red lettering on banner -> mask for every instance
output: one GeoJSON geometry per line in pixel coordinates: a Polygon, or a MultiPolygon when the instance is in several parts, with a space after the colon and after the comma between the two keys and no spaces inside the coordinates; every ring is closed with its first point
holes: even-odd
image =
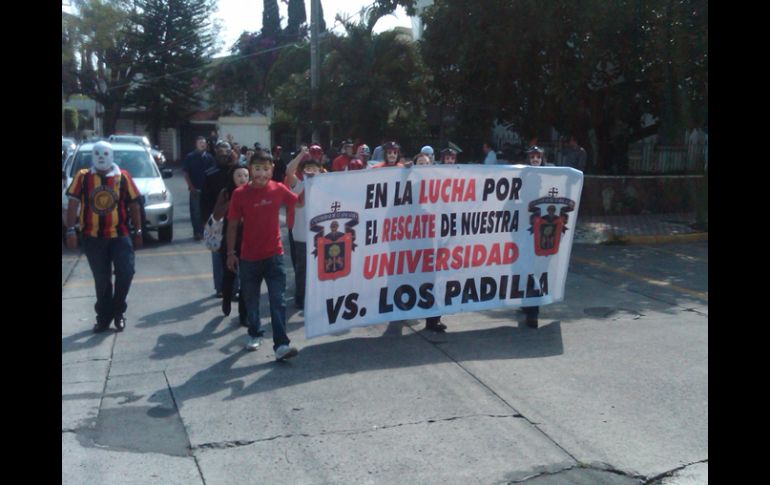
{"type": "Polygon", "coordinates": [[[452,202],[460,202],[475,201],[475,179],[448,179],[441,179],[421,180],[418,200],[419,204],[436,203],[440,200],[445,203],[452,202]]]}
{"type": "Polygon", "coordinates": [[[450,252],[448,248],[442,248],[437,248],[435,271],[449,270],[448,261],[450,256],[450,252]]]}
{"type": "Polygon", "coordinates": [[[386,218],[383,222],[382,242],[389,242],[389,241],[390,219],[386,218]]]}
{"type": "Polygon", "coordinates": [[[500,248],[498,244],[494,244],[491,249],[489,257],[487,261],[487,266],[495,265],[499,265],[501,263],[501,259],[500,248]]]}
{"type": "Polygon", "coordinates": [[[364,256],[363,275],[365,279],[408,273],[413,274],[419,270],[424,273],[429,273],[441,271],[457,270],[463,268],[498,265],[510,265],[518,259],[518,248],[514,242],[498,243],[487,246],[481,244],[458,246],[451,248],[428,248],[416,250],[405,250],[364,256]]]}
{"type": "Polygon", "coordinates": [[[426,273],[434,271],[433,266],[433,260],[434,254],[433,250],[423,250],[423,257],[422,272],[426,273]]]}
{"type": "Polygon", "coordinates": [[[506,265],[511,264],[518,259],[518,248],[516,244],[512,242],[507,242],[504,246],[504,252],[503,257],[502,264],[506,265]]]}
{"type": "Polygon", "coordinates": [[[482,245],[474,245],[473,250],[472,262],[472,266],[476,267],[477,266],[481,266],[484,262],[486,258],[486,248],[482,245]]]}
{"type": "Polygon", "coordinates": [[[407,252],[407,253],[407,264],[409,273],[413,273],[416,271],[420,258],[420,251],[415,251],[412,257],[412,251],[407,252]]]}

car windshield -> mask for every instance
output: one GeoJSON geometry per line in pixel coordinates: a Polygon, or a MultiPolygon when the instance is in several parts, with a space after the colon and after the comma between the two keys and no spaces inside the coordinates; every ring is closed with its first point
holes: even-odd
{"type": "MultiPolygon", "coordinates": [[[[114,162],[122,169],[126,170],[132,178],[151,178],[160,176],[156,169],[154,164],[151,162],[147,153],[142,151],[137,151],[113,150],[114,162]]],[[[78,153],[73,163],[73,168],[70,175],[72,176],[80,170],[86,168],[91,168],[91,160],[92,154],[90,150],[86,151],[85,150],[78,153]]]]}

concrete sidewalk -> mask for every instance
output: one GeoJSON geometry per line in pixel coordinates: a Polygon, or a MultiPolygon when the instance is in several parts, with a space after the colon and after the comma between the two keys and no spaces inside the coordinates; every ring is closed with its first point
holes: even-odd
{"type": "Polygon", "coordinates": [[[573,242],[577,244],[648,244],[669,242],[708,241],[708,232],[697,228],[695,213],[671,213],[669,214],[653,214],[618,216],[579,216],[576,228],[576,233],[573,242]]]}

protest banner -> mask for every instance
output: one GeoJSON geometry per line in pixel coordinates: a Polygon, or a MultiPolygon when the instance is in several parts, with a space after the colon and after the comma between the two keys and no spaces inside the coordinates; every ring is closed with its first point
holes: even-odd
{"type": "Polygon", "coordinates": [[[507,307],[543,305],[562,301],[583,182],[583,172],[564,167],[449,165],[339,172],[319,175],[307,181],[305,191],[307,226],[296,230],[305,230],[308,242],[305,314],[305,333],[308,338],[377,323],[507,307]]]}

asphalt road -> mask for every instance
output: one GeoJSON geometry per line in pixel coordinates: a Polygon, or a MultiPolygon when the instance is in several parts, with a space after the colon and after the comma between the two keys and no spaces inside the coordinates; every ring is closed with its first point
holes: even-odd
{"type": "Polygon", "coordinates": [[[127,331],[92,334],[94,293],[88,262],[79,253],[62,249],[62,483],[159,484],[301,483],[538,484],[700,484],[708,482],[708,241],[646,246],[574,245],[564,302],[541,308],[539,330],[526,328],[522,313],[500,310],[445,316],[448,332],[439,335],[425,332],[423,320],[362,327],[340,335],[305,340],[302,313],[293,308],[293,274],[287,280],[288,334],[301,353],[289,363],[275,363],[269,336],[257,353],[242,350],[248,338],[235,313],[225,318],[214,295],[209,251],[192,237],[184,179],[179,172],[167,182],[175,198],[175,240],[168,245],[150,241],[136,255],[136,274],[129,298],[127,331]]]}

